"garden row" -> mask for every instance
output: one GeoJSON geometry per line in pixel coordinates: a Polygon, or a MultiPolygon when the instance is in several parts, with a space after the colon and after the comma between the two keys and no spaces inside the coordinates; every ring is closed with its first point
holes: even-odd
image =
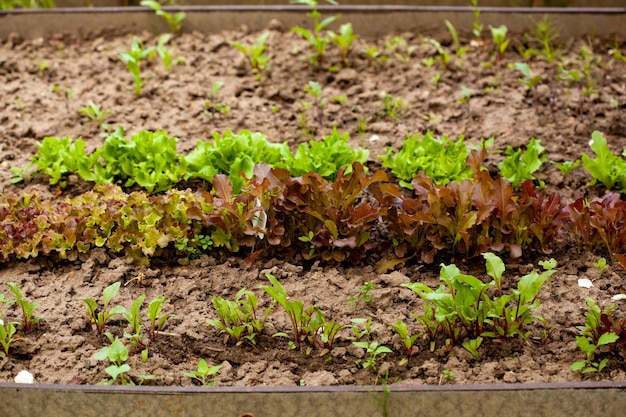
{"type": "MultiPolygon", "coordinates": [[[[353,162],[366,163],[369,150],[348,146],[349,134],[339,134],[336,128],[321,141],[310,141],[299,145],[294,155],[286,143],[278,144],[269,142],[263,134],[248,131],[213,133],[214,141],[198,141],[194,150],[185,156],[176,152],[177,138],[169,137],[166,131],[140,131],[125,139],[123,127],[107,136],[104,145],[88,155],[85,150],[86,142],[79,139],[46,137],[38,145],[38,151],[31,159],[31,163],[25,168],[11,168],[15,176],[12,182],[19,182],[32,176],[47,175],[50,183],[65,186],[67,175],[74,174],[85,180],[101,185],[113,182],[129,187],[136,184],[151,193],[165,191],[183,181],[197,179],[211,182],[215,174],[227,174],[236,195],[240,192],[246,178],[252,178],[255,164],[266,164],[272,167],[287,169],[294,178],[309,173],[316,173],[326,180],[335,180],[339,169],[346,169],[348,173],[353,162]]],[[[423,172],[437,184],[445,184],[471,178],[475,175],[467,159],[473,147],[466,144],[462,136],[455,142],[444,135],[439,138],[428,132],[423,135],[408,135],[399,152],[387,147],[387,153],[378,157],[384,166],[390,169],[403,187],[412,188],[411,182],[419,172],[423,172]]],[[[604,185],[607,189],[626,190],[626,160],[611,152],[603,135],[597,131],[592,134],[590,146],[596,158],[583,154],[579,160],[556,163],[565,176],[582,164],[594,180],[604,185]]],[[[499,163],[499,175],[510,182],[517,191],[526,180],[535,180],[534,174],[547,159],[541,141],[532,138],[525,149],[506,148],[504,160],[499,163]]],[[[493,143],[493,139],[482,140],[480,146],[487,150],[493,143]]]]}
{"type": "Polygon", "coordinates": [[[592,200],[581,198],[569,203],[562,201],[560,194],[538,190],[531,180],[522,182],[518,190],[504,177],[492,178],[482,165],[487,152],[483,149],[471,151],[466,159],[472,177],[439,185],[421,171],[411,181],[413,195],[391,182],[385,172],[380,170],[368,176],[359,161],[352,164],[349,173],[342,168],[333,182],[312,171],[296,178],[286,170],[262,164],[253,166],[254,178],[242,180],[241,193],[235,194],[229,177],[220,173],[212,176],[212,191],[172,190],[153,196],[141,191],[127,193],[110,183],[63,202],[43,200],[32,194],[2,196],[0,207],[0,238],[2,260],[53,255],[72,260],[96,247],[104,247],[115,253],[124,253],[139,263],[148,263],[148,257],[171,254],[195,256],[206,250],[223,248],[236,253],[244,248],[251,260],[258,256],[292,256],[300,252],[305,259],[320,258],[327,260],[360,262],[367,257],[379,259],[378,270],[384,271],[411,259],[431,263],[439,255],[454,253],[472,256],[488,251],[507,252],[515,259],[528,250],[549,254],[558,244],[575,244],[582,250],[602,251],[621,260],[626,249],[625,204],[615,192],[592,200]]]}

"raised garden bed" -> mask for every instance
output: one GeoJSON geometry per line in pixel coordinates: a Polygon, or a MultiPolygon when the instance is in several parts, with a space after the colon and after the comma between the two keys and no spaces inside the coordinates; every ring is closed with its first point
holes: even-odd
{"type": "MultiPolygon", "coordinates": [[[[474,231],[451,246],[402,249],[403,241],[390,230],[389,213],[379,213],[368,227],[372,233],[365,247],[333,244],[324,225],[309,222],[311,237],[301,224],[287,245],[268,246],[269,231],[256,224],[235,254],[233,245],[208,249],[178,240],[154,251],[140,247],[139,266],[128,261],[123,248],[132,246],[130,239],[118,250],[106,244],[79,254],[79,246],[68,251],[65,261],[55,253],[21,261],[10,250],[0,272],[0,282],[16,282],[26,299],[37,302],[36,314],[44,316],[29,335],[20,330],[0,368],[0,380],[12,381],[19,371],[28,369],[41,384],[94,384],[106,378],[107,361],[93,356],[110,341],[92,330],[82,299],[93,298],[101,307],[103,288],[117,282],[123,284],[112,303],[130,309],[132,301],[145,294],[144,316],[149,301],[164,294],[163,312],[175,314],[154,341],[147,341],[149,356],[144,363],[139,349],[128,357],[128,378],[139,384],[139,375],[155,376],[144,383],[161,386],[192,386],[195,381],[182,373],[194,371],[200,359],[221,368],[216,375],[217,386],[298,385],[392,385],[564,382],[595,380],[624,381],[626,368],[618,350],[598,352],[593,361],[607,360],[604,370],[584,375],[569,368],[586,357],[576,344],[589,296],[605,309],[624,291],[624,269],[612,255],[625,253],[623,237],[617,238],[610,250],[600,240],[579,243],[563,222],[558,238],[546,246],[522,241],[519,249],[508,241],[499,254],[505,262],[504,292],[517,288],[519,278],[541,268],[537,262],[555,258],[556,270],[538,294],[539,312],[547,321],[526,323],[527,337],[503,338],[484,336],[475,358],[463,345],[470,337],[448,345],[440,333],[433,343],[420,336],[406,361],[402,342],[390,325],[404,319],[413,335],[425,331],[411,316],[423,314],[423,301],[404,284],[417,282],[436,288],[439,284],[440,263],[454,264],[463,272],[489,283],[481,251],[497,252],[497,244],[481,246],[474,231]],[[343,329],[330,352],[318,346],[292,349],[295,340],[271,335],[278,331],[291,334],[290,322],[278,305],[268,319],[269,327],[252,342],[235,346],[206,322],[218,318],[210,302],[215,295],[231,301],[244,286],[258,295],[262,311],[271,300],[259,286],[269,285],[266,272],[278,277],[292,300],[302,300],[307,307],[317,303],[327,319],[347,326],[353,318],[371,319],[376,329],[369,339],[391,350],[364,367],[371,355],[351,341],[351,329],[343,329]],[[577,284],[580,278],[588,278],[594,286],[584,289],[577,284]],[[413,255],[411,259],[381,267],[384,262],[413,255]],[[598,265],[601,257],[610,261],[604,270],[598,265]],[[375,285],[365,295],[366,282],[375,285]]],[[[482,163],[492,178],[498,178],[507,147],[524,148],[533,137],[541,140],[547,159],[533,175],[545,184],[545,193],[560,196],[564,209],[579,199],[603,198],[608,190],[602,184],[588,185],[593,176],[582,166],[565,175],[556,164],[593,154],[589,144],[593,131],[602,132],[613,155],[619,155],[626,145],[624,44],[622,38],[554,38],[549,49],[524,35],[508,36],[512,42],[500,58],[487,27],[478,40],[469,33],[461,38],[462,56],[441,21],[440,46],[412,32],[356,40],[345,68],[334,45],[319,68],[309,61],[308,43],[281,22],[267,20],[267,52],[271,68],[256,77],[242,54],[229,41],[251,46],[262,34],[245,28],[217,33],[182,33],[167,44],[174,56],[186,59],[166,72],[158,58],[142,62],[143,83],[140,95],[119,54],[130,49],[132,36],[114,31],[98,31],[80,38],[69,35],[25,39],[15,34],[3,37],[0,56],[1,98],[2,207],[8,207],[12,195],[33,194],[45,204],[79,198],[94,186],[75,172],[51,186],[46,175],[12,185],[13,167],[25,168],[44,137],[83,137],[88,154],[106,143],[101,133],[123,126],[129,138],[133,132],[164,130],[177,138],[176,151],[185,156],[215,132],[261,131],[273,143],[286,143],[293,153],[299,145],[331,135],[333,127],[350,135],[349,146],[368,150],[367,175],[385,183],[399,183],[377,155],[399,151],[408,136],[428,131],[479,146],[480,138],[495,138],[482,163]],[[103,126],[78,112],[91,102],[105,111],[103,126]],[[311,90],[310,80],[318,83],[322,90],[317,102],[311,90]],[[543,82],[531,88],[524,84],[537,74],[543,82]],[[526,78],[516,63],[527,63],[532,73],[526,78]],[[587,67],[590,76],[577,83],[573,70],[583,74],[587,67]],[[373,46],[380,55],[366,58],[373,46]],[[451,58],[444,70],[445,53],[451,58]]],[[[122,340],[129,328],[119,315],[104,328],[122,340]]],[[[210,183],[192,177],[177,188],[210,191],[210,183]]],[[[4,321],[21,321],[16,306],[3,306],[4,321]]],[[[145,46],[155,46],[160,35],[136,33],[145,46]]],[[[615,321],[624,318],[624,301],[616,301],[615,321]]],[[[383,201],[372,191],[357,202],[383,201]]],[[[107,187],[92,204],[110,198],[113,192],[107,187]]],[[[616,220],[616,236],[624,236],[623,218],[616,220]]],[[[136,186],[125,191],[139,197],[145,192],[136,186]]],[[[412,190],[397,191],[402,198],[412,198],[412,190]]],[[[151,207],[158,207],[158,195],[149,199],[151,207]]],[[[10,233],[5,212],[4,236],[10,233]]],[[[8,285],[0,291],[11,298],[8,285]]],[[[119,202],[127,197],[115,190],[119,202]]],[[[614,206],[624,204],[618,194],[614,206]]],[[[470,33],[471,25],[457,29],[470,33]]],[[[304,205],[292,212],[306,212],[304,205]]]]}

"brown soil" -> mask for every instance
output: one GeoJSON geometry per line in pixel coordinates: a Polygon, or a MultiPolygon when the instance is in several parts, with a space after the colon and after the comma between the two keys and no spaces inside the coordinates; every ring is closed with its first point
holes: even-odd
{"type": "MultiPolygon", "coordinates": [[[[51,39],[21,40],[14,36],[0,41],[0,191],[4,193],[32,190],[50,198],[63,198],[91,187],[71,177],[68,189],[60,190],[39,179],[23,184],[12,185],[10,167],[24,167],[44,136],[83,138],[91,149],[103,143],[97,123],[86,121],[76,112],[90,101],[111,112],[104,120],[114,127],[124,126],[128,134],[142,129],[164,130],[179,138],[178,152],[185,153],[216,131],[248,129],[265,133],[271,141],[287,141],[294,149],[298,143],[329,133],[333,125],[350,134],[352,145],[370,149],[370,169],[381,169],[378,158],[388,145],[398,150],[407,134],[429,130],[455,138],[462,133],[471,141],[493,136],[497,150],[525,145],[532,136],[542,140],[551,161],[572,160],[589,151],[588,144],[592,130],[604,132],[614,152],[626,148],[626,117],[609,100],[626,101],[626,63],[617,61],[609,65],[608,41],[592,40],[593,51],[602,64],[595,66],[596,93],[587,98],[579,115],[579,91],[555,80],[556,64],[534,59],[530,66],[548,82],[538,87],[536,101],[517,80],[518,74],[506,65],[522,59],[513,51],[489,67],[480,64],[490,60],[491,43],[471,45],[459,68],[455,58],[436,87],[430,82],[440,65],[427,68],[420,62],[435,51],[412,32],[402,36],[416,48],[408,65],[393,57],[370,66],[359,54],[374,44],[382,51],[387,39],[359,39],[349,67],[336,72],[313,69],[302,57],[307,54],[307,44],[274,21],[268,27],[272,69],[266,79],[256,82],[241,54],[228,44],[229,39],[249,45],[259,36],[244,29],[218,34],[187,33],[173,40],[175,54],[186,60],[167,74],[157,62],[144,69],[145,87],[140,97],[132,92],[132,78],[117,55],[130,47],[130,37],[104,32],[79,41],[62,35],[51,39]],[[309,80],[319,81],[329,102],[321,124],[308,115],[309,136],[300,128],[301,100],[309,100],[303,90],[309,80]],[[224,81],[218,100],[231,106],[230,113],[211,122],[203,113],[213,82],[224,81]],[[385,91],[411,104],[400,121],[382,117],[381,98],[385,91]],[[460,103],[461,85],[473,91],[470,105],[460,103]],[[344,94],[349,99],[342,105],[330,102],[330,98],[344,94]],[[358,134],[358,119],[367,120],[366,133],[358,134]],[[63,91],[74,91],[67,101],[63,91]],[[62,92],[50,92],[56,84],[62,92]]],[[[402,366],[399,340],[387,325],[403,318],[415,332],[419,327],[410,315],[420,311],[421,301],[401,283],[416,281],[438,285],[438,266],[413,264],[381,276],[369,265],[308,264],[296,259],[264,259],[247,269],[241,256],[209,253],[196,260],[167,265],[155,259],[150,268],[130,266],[123,259],[95,250],[85,262],[52,264],[44,258],[0,265],[0,281],[17,281],[28,299],[39,302],[38,313],[44,316],[37,330],[13,343],[10,358],[0,361],[0,381],[11,381],[20,370],[30,370],[38,382],[94,384],[104,378],[106,365],[92,357],[107,341],[95,335],[84,315],[83,298],[101,299],[102,289],[117,280],[125,283],[114,303],[128,307],[139,294],[168,296],[163,311],[176,313],[161,336],[149,345],[150,359],[143,364],[139,355],[130,356],[131,375],[153,374],[157,385],[189,385],[194,383],[181,373],[194,370],[200,357],[220,365],[219,386],[368,384],[377,380],[377,373],[354,364],[364,354],[341,333],[336,349],[325,355],[289,349],[286,340],[263,335],[256,346],[226,344],[205,321],[216,317],[209,301],[214,294],[231,299],[242,286],[257,292],[264,307],[269,299],[259,289],[268,270],[281,279],[292,299],[303,299],[307,305],[317,303],[328,318],[343,323],[354,317],[371,318],[377,327],[372,338],[394,350],[379,365],[379,375],[387,371],[391,383],[415,384],[577,381],[583,378],[568,367],[584,357],[575,344],[576,327],[583,323],[584,296],[590,296],[606,307],[612,296],[626,290],[625,272],[614,264],[600,276],[593,264],[602,255],[565,250],[554,254],[560,269],[540,294],[541,311],[554,331],[542,341],[540,324],[533,327],[533,338],[503,342],[484,341],[478,361],[462,348],[430,351],[422,340],[419,352],[402,366]],[[370,303],[361,303],[355,311],[347,302],[367,280],[376,284],[370,303]],[[594,282],[591,289],[580,288],[576,281],[583,276],[594,282]],[[446,379],[442,370],[452,371],[453,381],[446,379]]],[[[545,164],[539,175],[551,191],[560,191],[567,200],[604,193],[601,188],[584,186],[591,178],[580,168],[565,178],[553,164],[545,164]]],[[[536,266],[537,259],[507,260],[507,279],[513,282],[536,266]]],[[[626,364],[622,358],[609,356],[609,364],[599,379],[626,380],[626,364]]],[[[462,271],[487,278],[480,260],[442,259],[445,263],[455,262],[462,271]]],[[[578,39],[560,45],[567,59],[573,60],[588,40],[578,39]]],[[[275,331],[290,331],[286,316],[277,308],[269,319],[275,331]]],[[[120,337],[125,328],[116,320],[107,329],[120,337]]],[[[5,318],[17,320],[15,308],[4,307],[5,318]]],[[[148,45],[156,43],[155,35],[138,35],[148,45]]],[[[487,164],[495,169],[499,157],[491,155],[487,164]]],[[[328,62],[339,63],[333,48],[328,62]]],[[[623,315],[626,303],[618,302],[623,315]]]]}

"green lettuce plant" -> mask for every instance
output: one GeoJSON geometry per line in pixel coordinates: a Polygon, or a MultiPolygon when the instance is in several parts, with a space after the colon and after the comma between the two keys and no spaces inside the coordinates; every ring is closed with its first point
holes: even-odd
{"type": "Polygon", "coordinates": [[[470,152],[462,135],[457,141],[453,141],[444,135],[439,138],[435,137],[432,132],[428,131],[423,135],[418,134],[408,135],[400,150],[396,152],[389,146],[385,155],[380,157],[384,166],[391,169],[392,173],[400,179],[400,185],[407,188],[412,188],[411,181],[421,170],[436,183],[444,185],[452,181],[459,181],[465,178],[472,178],[472,172],[465,161],[470,152]]]}
{"type": "Polygon", "coordinates": [[[618,155],[613,154],[609,148],[606,140],[602,133],[598,131],[594,131],[590,143],[591,150],[595,153],[595,159],[584,153],[581,158],[583,164],[583,168],[589,172],[593,179],[592,184],[599,182],[604,185],[607,189],[617,189],[623,193],[626,188],[626,160],[618,155]]]}
{"type": "MultiPolygon", "coordinates": [[[[547,156],[542,154],[545,149],[541,144],[541,141],[531,137],[531,141],[527,144],[525,152],[522,148],[515,150],[510,146],[505,150],[505,159],[498,164],[501,176],[509,181],[515,189],[519,189],[522,183],[529,180],[535,180],[533,173],[537,171],[547,159],[547,156]]],[[[540,182],[541,186],[544,183],[540,182]]]]}

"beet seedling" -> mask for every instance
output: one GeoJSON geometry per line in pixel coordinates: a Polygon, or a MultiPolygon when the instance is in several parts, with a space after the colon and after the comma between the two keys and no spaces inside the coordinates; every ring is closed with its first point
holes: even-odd
{"type": "Polygon", "coordinates": [[[109,319],[113,316],[119,314],[124,314],[126,311],[123,306],[116,306],[110,309],[109,308],[109,304],[114,297],[118,294],[121,283],[117,282],[110,285],[103,290],[103,296],[104,304],[101,312],[98,312],[98,307],[96,302],[92,299],[83,299],[89,320],[92,325],[96,330],[98,334],[102,334],[104,330],[104,327],[109,319]]]}
{"type": "Polygon", "coordinates": [[[612,331],[610,318],[616,307],[615,303],[602,311],[598,305],[593,299],[586,297],[587,309],[585,313],[586,320],[584,326],[578,327],[581,336],[576,336],[576,342],[579,349],[585,353],[586,357],[584,360],[573,363],[570,368],[573,371],[579,371],[583,374],[594,372],[601,372],[607,365],[608,359],[605,358],[600,361],[594,361],[594,356],[596,352],[601,346],[610,345],[618,341],[619,335],[612,331]]]}
{"type": "Polygon", "coordinates": [[[230,108],[228,105],[218,102],[217,99],[219,92],[224,86],[224,81],[216,81],[212,84],[211,91],[210,100],[205,101],[204,105],[206,109],[204,112],[205,115],[217,125],[216,115],[219,114],[226,116],[230,112],[230,108]]]}
{"type": "Polygon", "coordinates": [[[121,61],[125,63],[133,78],[135,89],[134,91],[136,95],[140,95],[143,86],[143,82],[141,74],[141,61],[152,58],[156,52],[154,47],[144,48],[143,43],[138,38],[133,37],[131,44],[131,49],[125,52],[120,53],[119,57],[121,61]]]}
{"type": "Polygon", "coordinates": [[[481,39],[481,34],[484,27],[484,25],[480,23],[480,17],[481,11],[478,6],[478,0],[471,0],[470,2],[472,7],[474,18],[473,25],[473,29],[472,33],[477,39],[481,39]]]}
{"type": "Polygon", "coordinates": [[[154,11],[156,15],[164,18],[168,25],[170,31],[175,34],[181,31],[182,27],[182,22],[186,17],[186,13],[182,12],[177,13],[172,15],[172,14],[163,10],[161,5],[159,2],[152,0],[144,0],[139,3],[143,6],[148,7],[154,11]]]}
{"type": "Polygon", "coordinates": [[[392,350],[387,347],[383,345],[379,345],[377,341],[368,342],[364,341],[362,342],[353,342],[353,345],[365,349],[368,356],[365,361],[357,360],[357,365],[361,365],[363,369],[370,367],[374,370],[377,370],[378,362],[383,359],[387,353],[392,353],[392,350]]]}
{"type": "Polygon", "coordinates": [[[113,341],[110,346],[106,346],[94,354],[95,359],[100,361],[109,360],[112,364],[105,369],[105,372],[112,378],[108,380],[102,380],[98,385],[112,385],[120,378],[122,385],[135,385],[131,378],[124,375],[131,370],[131,366],[124,362],[128,361],[129,354],[128,350],[124,344],[116,337],[113,341]]]}
{"type": "Polygon", "coordinates": [[[418,351],[414,349],[414,345],[420,334],[410,335],[409,331],[405,322],[401,320],[397,320],[394,324],[389,325],[399,336],[404,346],[404,353],[406,357],[400,364],[404,364],[409,358],[418,351]]]}
{"type": "Polygon", "coordinates": [[[515,63],[509,65],[509,67],[517,70],[522,73],[523,77],[522,78],[518,78],[518,82],[524,84],[528,89],[532,96],[533,101],[533,105],[537,112],[537,98],[535,92],[535,87],[542,82],[542,76],[539,74],[533,75],[529,66],[527,63],[515,63]]]}
{"type": "Polygon", "coordinates": [[[497,53],[500,59],[502,59],[507,48],[511,40],[507,40],[506,37],[508,29],[504,24],[496,28],[496,27],[489,26],[491,32],[493,41],[495,46],[496,53],[497,53]]]}
{"type": "Polygon", "coordinates": [[[143,321],[140,314],[140,309],[146,297],[145,295],[140,295],[132,304],[129,310],[123,313],[123,316],[126,320],[131,328],[132,333],[124,333],[124,337],[128,339],[132,347],[139,350],[144,350],[146,346],[143,341],[143,321]]]}
{"type": "Polygon", "coordinates": [[[340,52],[341,62],[343,67],[347,67],[349,65],[348,56],[352,50],[353,44],[357,37],[353,32],[353,29],[351,23],[347,23],[340,26],[340,29],[338,33],[332,31],[328,31],[331,41],[339,48],[340,52]]]}
{"type": "Polygon", "coordinates": [[[7,282],[7,284],[10,288],[15,297],[15,303],[19,306],[22,311],[22,315],[23,325],[25,333],[30,333],[35,325],[40,321],[43,316],[34,316],[34,311],[38,305],[37,301],[31,303],[24,299],[21,291],[16,283],[11,282],[7,282]]]}
{"type": "Polygon", "coordinates": [[[167,72],[169,72],[173,66],[184,63],[185,62],[184,58],[180,57],[175,59],[174,58],[169,48],[166,47],[166,45],[170,40],[172,36],[171,34],[165,34],[159,37],[155,50],[157,54],[161,59],[164,67],[167,72]]]}
{"type": "MultiPolygon", "coordinates": [[[[318,2],[315,0],[292,0],[292,3],[310,6],[313,10],[306,15],[313,19],[313,32],[310,31],[301,27],[296,27],[292,28],[292,32],[298,34],[309,43],[312,51],[308,61],[318,68],[321,66],[326,56],[326,49],[330,39],[330,38],[327,32],[324,36],[322,33],[323,29],[339,17],[340,16],[331,16],[320,21],[321,14],[317,9],[318,2]]],[[[327,0],[327,2],[333,5],[338,4],[333,0],[327,0]]]]}
{"type": "Polygon", "coordinates": [[[317,123],[321,125],[323,121],[324,111],[327,106],[327,98],[322,96],[322,88],[320,84],[314,81],[309,81],[307,87],[303,90],[307,93],[313,98],[313,102],[302,101],[302,103],[306,109],[316,108],[316,114],[315,119],[317,123]]]}
{"type": "Polygon", "coordinates": [[[248,61],[257,80],[260,80],[265,72],[268,68],[268,63],[272,57],[263,54],[267,48],[266,42],[269,36],[269,33],[263,33],[258,37],[256,44],[253,44],[247,47],[239,43],[233,42],[228,42],[243,54],[248,61]]]}
{"type": "Polygon", "coordinates": [[[197,371],[187,372],[183,372],[182,375],[189,377],[198,381],[204,386],[214,386],[217,381],[217,378],[210,378],[214,375],[219,372],[222,367],[222,364],[211,367],[209,367],[204,359],[200,359],[198,363],[197,371]]]}
{"type": "Polygon", "coordinates": [[[85,116],[87,120],[92,121],[96,121],[102,129],[104,122],[104,116],[110,113],[110,111],[102,109],[90,100],[87,106],[78,110],[79,113],[85,116]]]}
{"type": "Polygon", "coordinates": [[[408,65],[415,50],[417,46],[409,46],[406,40],[400,36],[396,36],[391,39],[385,43],[385,49],[390,50],[399,61],[404,64],[408,65]]]}
{"type": "Polygon", "coordinates": [[[352,306],[355,312],[361,302],[367,303],[371,301],[371,296],[368,292],[377,288],[375,283],[367,281],[359,289],[357,294],[348,297],[348,304],[352,306]]]}
{"type": "Polygon", "coordinates": [[[207,324],[220,330],[220,334],[226,333],[224,344],[231,336],[239,346],[245,339],[255,346],[257,336],[263,332],[267,318],[276,303],[272,303],[265,311],[262,319],[257,317],[258,299],[255,294],[243,287],[236,295],[234,301],[229,301],[217,296],[212,297],[211,302],[218,316],[218,320],[207,319],[207,324]]]}
{"type": "Polygon", "coordinates": [[[148,317],[150,325],[148,332],[149,339],[153,341],[156,337],[163,327],[165,323],[169,318],[174,317],[174,314],[170,313],[161,315],[162,311],[163,304],[167,297],[165,296],[158,296],[151,301],[148,306],[148,317]]]}
{"type": "Polygon", "coordinates": [[[15,323],[11,322],[6,323],[0,319],[0,345],[2,346],[2,350],[5,357],[8,357],[8,355],[11,343],[13,342],[16,331],[15,323]]]}
{"type": "Polygon", "coordinates": [[[398,120],[403,118],[405,113],[409,107],[409,103],[405,103],[403,99],[394,97],[393,95],[385,93],[382,100],[383,110],[382,117],[388,117],[394,120],[398,120]]]}

